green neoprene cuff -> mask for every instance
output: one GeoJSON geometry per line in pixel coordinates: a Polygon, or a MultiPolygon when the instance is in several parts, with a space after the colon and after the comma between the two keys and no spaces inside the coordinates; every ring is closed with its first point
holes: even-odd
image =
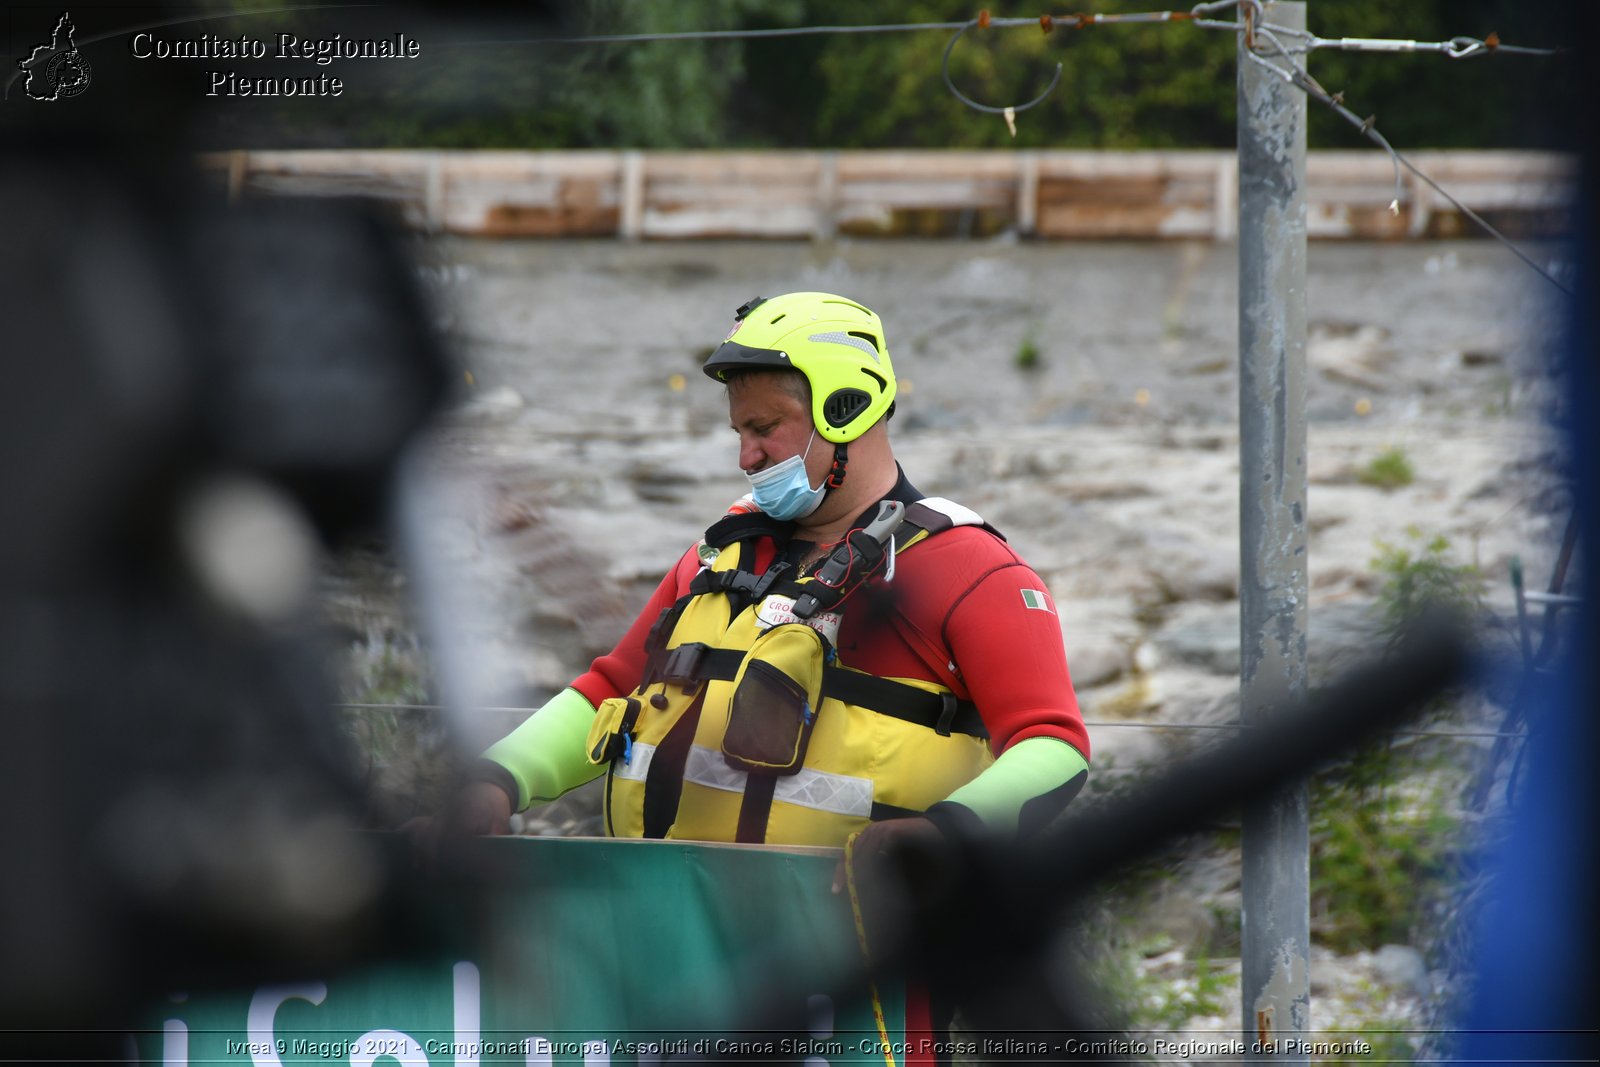
{"type": "Polygon", "coordinates": [[[597,710],[577,689],[569,688],[556,695],[513,731],[484,752],[484,758],[504,768],[516,782],[518,793],[514,810],[521,811],[533,803],[550,801],[570,790],[602,775],[607,768],[589,763],[586,754],[586,738],[597,710]]]}
{"type": "Polygon", "coordinates": [[[991,832],[1008,835],[1037,828],[1061,811],[1086,781],[1088,763],[1075,747],[1056,738],[1033,737],[1022,740],[1008,749],[983,773],[951,794],[944,802],[959,804],[975,813],[991,832]]]}

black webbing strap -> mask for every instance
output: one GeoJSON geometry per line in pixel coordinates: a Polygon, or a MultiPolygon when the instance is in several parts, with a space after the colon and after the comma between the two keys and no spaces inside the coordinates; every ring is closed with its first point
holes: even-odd
{"type": "Polygon", "coordinates": [[[774,519],[762,512],[746,512],[726,515],[710,526],[705,533],[706,544],[721,549],[733,543],[759,537],[784,537],[795,528],[792,523],[774,519]]]}
{"type": "MultiPolygon", "coordinates": [[[[902,683],[832,666],[824,668],[823,695],[934,730],[944,737],[954,732],[987,740],[989,735],[976,706],[969,701],[958,700],[950,693],[936,693],[902,683]]],[[[713,680],[730,681],[735,678],[746,653],[733,649],[705,648],[694,656],[694,680],[713,680]]]]}
{"type": "Polygon", "coordinates": [[[793,597],[805,592],[808,587],[783,577],[791,569],[788,561],[778,560],[762,576],[746,570],[702,571],[692,579],[689,588],[689,596],[715,592],[737,595],[752,603],[774,592],[793,597]]]}
{"type": "Polygon", "coordinates": [[[698,669],[697,680],[713,680],[730,681],[737,676],[738,669],[746,654],[741,650],[709,648],[700,658],[698,669]]]}
{"type": "Polygon", "coordinates": [[[764,843],[778,775],[750,773],[747,777],[736,828],[736,843],[764,843]]]}
{"type": "Polygon", "coordinates": [[[920,810],[894,806],[875,801],[871,805],[869,817],[870,821],[875,822],[918,816],[925,813],[920,810]]]}
{"type": "Polygon", "coordinates": [[[943,737],[955,732],[987,740],[989,735],[976,706],[970,702],[957,700],[951,693],[935,693],[902,683],[836,667],[827,667],[824,676],[823,695],[935,730],[943,737]]]}
{"type": "MultiPolygon", "coordinates": [[[[703,708],[705,694],[703,690],[658,745],[645,778],[642,816],[644,838],[664,838],[676,819],[681,797],[684,770],[703,708]]],[[[615,774],[607,772],[607,791],[615,774]]]]}

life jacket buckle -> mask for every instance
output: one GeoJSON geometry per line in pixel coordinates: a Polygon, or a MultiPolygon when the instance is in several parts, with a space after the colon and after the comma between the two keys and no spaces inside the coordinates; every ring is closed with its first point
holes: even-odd
{"type": "Polygon", "coordinates": [[[935,732],[942,737],[947,737],[951,735],[953,722],[958,710],[958,701],[953,692],[945,691],[939,694],[941,702],[941,711],[934,725],[935,732]]]}
{"type": "Polygon", "coordinates": [[[776,560],[761,576],[743,570],[714,572],[705,584],[726,593],[738,594],[754,600],[760,600],[780,578],[792,568],[788,560],[776,560]]]}
{"type": "Polygon", "coordinates": [[[701,667],[710,648],[706,643],[694,642],[681,645],[669,651],[661,668],[660,677],[662,681],[688,687],[701,681],[701,667]]]}
{"type": "Polygon", "coordinates": [[[750,595],[753,600],[759,600],[764,599],[771,588],[790,568],[789,561],[779,559],[767,570],[755,584],[750,595]]]}

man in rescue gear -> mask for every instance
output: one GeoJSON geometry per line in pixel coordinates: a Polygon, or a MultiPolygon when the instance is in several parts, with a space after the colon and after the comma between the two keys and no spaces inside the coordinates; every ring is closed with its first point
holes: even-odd
{"type": "Polygon", "coordinates": [[[1042,580],[979,515],[947,500],[924,497],[901,472],[888,438],[897,385],[879,316],[843,296],[804,292],[748,301],[704,370],[727,387],[730,419],[751,491],[681,556],[616,647],[488,752],[449,813],[449,832],[505,834],[511,814],[605,776],[605,826],[609,835],[838,846],[858,830],[857,853],[882,854],[900,840],[1026,832],[1058,815],[1086,781],[1089,743],[1068,674],[1058,615],[1042,580]]]}

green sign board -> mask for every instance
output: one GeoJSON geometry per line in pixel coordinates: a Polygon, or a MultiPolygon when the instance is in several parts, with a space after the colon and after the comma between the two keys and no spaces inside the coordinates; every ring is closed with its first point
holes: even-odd
{"type": "MultiPolygon", "coordinates": [[[[883,1042],[870,999],[835,1004],[825,991],[858,964],[859,952],[847,897],[830,891],[837,851],[797,851],[649,841],[506,838],[480,843],[502,873],[491,896],[491,934],[469,959],[442,958],[236,992],[176,994],[138,1040],[142,1062],[170,1065],[331,1063],[367,1064],[656,1064],[679,1058],[726,1057],[822,1063],[885,1063],[883,1042]],[[763,1031],[748,1028],[762,1007],[796,1020],[794,1029],[763,1031]],[[769,1001],[779,979],[795,994],[769,1001]]],[[[879,986],[890,1052],[904,1049],[904,991],[879,986]]]]}

